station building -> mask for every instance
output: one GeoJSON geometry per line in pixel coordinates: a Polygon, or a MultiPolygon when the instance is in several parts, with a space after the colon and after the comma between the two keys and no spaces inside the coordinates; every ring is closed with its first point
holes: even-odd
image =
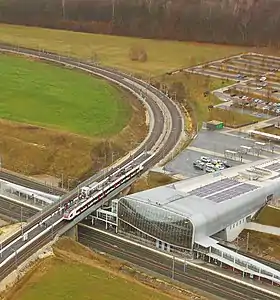
{"type": "Polygon", "coordinates": [[[240,254],[224,246],[225,243],[235,240],[248,223],[252,221],[263,208],[280,196],[280,157],[261,160],[193,178],[188,179],[164,186],[129,195],[113,200],[110,210],[104,208],[97,210],[92,218],[105,222],[107,227],[114,227],[117,233],[127,238],[160,250],[173,253],[188,258],[199,258],[232,269],[252,278],[257,278],[280,286],[280,272],[268,266],[240,254]]]}
{"type": "Polygon", "coordinates": [[[234,269],[252,278],[255,276],[273,283],[280,284],[280,272],[224,247],[222,242],[231,242],[237,238],[246,225],[254,219],[264,206],[272,202],[280,196],[280,157],[273,160],[267,159],[235,167],[185,180],[168,185],[129,195],[119,199],[117,207],[117,229],[118,233],[164,251],[173,252],[190,253],[196,257],[205,259],[234,269]]]}
{"type": "Polygon", "coordinates": [[[160,187],[126,196],[120,199],[118,203],[118,230],[126,233],[130,233],[157,243],[166,243],[168,247],[190,250],[197,245],[207,244],[208,238],[213,236],[228,242],[233,241],[245,227],[264,206],[280,196],[280,158],[276,160],[264,160],[231,168],[218,172],[184,180],[173,184],[160,187]]]}

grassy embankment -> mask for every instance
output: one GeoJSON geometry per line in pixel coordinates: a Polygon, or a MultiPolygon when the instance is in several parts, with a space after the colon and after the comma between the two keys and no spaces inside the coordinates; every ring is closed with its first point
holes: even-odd
{"type": "MultiPolygon", "coordinates": [[[[246,250],[247,244],[246,246],[249,232],[249,246],[248,251],[256,255],[258,255],[267,259],[274,260],[276,259],[280,261],[280,237],[278,236],[264,233],[248,230],[244,230],[238,239],[237,245],[243,250],[246,250]]],[[[270,226],[280,227],[280,209],[268,206],[263,209],[254,222],[265,225],[270,226]]]]}
{"type": "MultiPolygon", "coordinates": [[[[182,42],[153,40],[90,34],[30,27],[8,25],[0,24],[0,42],[38,49],[45,49],[45,50],[78,57],[88,60],[95,60],[102,64],[118,68],[130,73],[137,74],[145,77],[156,78],[160,75],[172,70],[198,64],[247,51],[250,49],[240,47],[182,42]],[[135,61],[131,61],[128,54],[130,49],[133,45],[138,45],[144,48],[148,55],[148,60],[144,63],[135,61]]],[[[184,76],[184,83],[187,87],[188,95],[197,116],[198,123],[209,119],[208,105],[218,103],[214,96],[204,97],[205,89],[210,90],[221,87],[230,83],[217,79],[209,79],[203,76],[193,75],[178,75],[170,76],[169,82],[178,80],[177,76],[184,76]]],[[[212,112],[212,118],[224,121],[228,119],[228,116],[214,109],[212,112]]],[[[235,123],[239,123],[239,114],[234,117],[235,123]]],[[[124,148],[118,142],[117,148],[124,148]]],[[[121,149],[119,152],[124,153],[121,149]]],[[[68,158],[63,161],[68,161],[68,158]]]]}
{"type": "Polygon", "coordinates": [[[280,261],[280,237],[278,236],[264,233],[248,230],[244,230],[241,234],[239,238],[238,244],[241,249],[245,251],[247,246],[246,245],[247,243],[248,233],[249,231],[249,244],[248,251],[255,255],[274,261],[276,260],[280,261]]]}
{"type": "Polygon", "coordinates": [[[87,172],[91,166],[98,167],[102,163],[97,161],[100,157],[106,146],[103,141],[108,140],[109,147],[115,148],[121,155],[137,142],[145,136],[144,113],[140,112],[140,107],[136,105],[132,109],[130,105],[131,97],[106,82],[81,73],[18,57],[0,55],[0,79],[1,83],[0,106],[0,127],[1,139],[0,143],[3,166],[12,170],[31,175],[43,174],[58,175],[65,174],[65,178],[76,178],[87,172]]]}
{"type": "Polygon", "coordinates": [[[266,128],[260,129],[259,131],[275,135],[280,135],[280,128],[274,127],[268,127],[266,128]]]}
{"type": "Polygon", "coordinates": [[[215,108],[209,109],[209,106],[214,106],[222,102],[214,95],[210,93],[206,96],[203,94],[207,91],[212,91],[232,84],[234,82],[215,78],[209,78],[205,76],[189,74],[180,72],[171,76],[164,76],[164,79],[167,85],[171,86],[173,82],[181,82],[184,84],[187,98],[195,112],[199,128],[203,122],[210,120],[215,120],[222,121],[227,126],[235,126],[261,120],[257,118],[249,115],[243,114],[237,112],[215,108]]]}
{"type": "Polygon", "coordinates": [[[123,263],[95,253],[67,238],[63,238],[57,242],[54,248],[55,255],[37,263],[12,289],[3,294],[1,299],[8,300],[50,300],[74,299],[81,300],[98,299],[107,300],[120,299],[127,300],[131,299],[140,300],[180,300],[201,299],[207,300],[205,298],[183,289],[155,279],[137,271],[127,263],[123,263]]]}
{"type": "Polygon", "coordinates": [[[272,207],[268,206],[264,208],[257,217],[256,222],[264,225],[271,226],[280,227],[280,209],[279,209],[272,207]]]}
{"type": "Polygon", "coordinates": [[[150,171],[146,177],[144,177],[140,178],[135,184],[134,183],[130,191],[130,193],[134,193],[145,190],[158,187],[163,185],[170,184],[177,181],[177,180],[165,174],[150,171]]]}

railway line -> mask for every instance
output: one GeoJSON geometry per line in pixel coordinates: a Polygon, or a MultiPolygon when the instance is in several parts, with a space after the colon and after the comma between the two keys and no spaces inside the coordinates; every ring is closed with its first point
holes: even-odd
{"type": "MultiPolygon", "coordinates": [[[[24,55],[60,65],[78,69],[94,76],[99,76],[118,84],[127,89],[142,100],[150,113],[150,134],[135,152],[121,161],[118,165],[106,169],[83,182],[81,186],[87,185],[92,182],[99,181],[112,174],[119,168],[132,161],[143,152],[151,151],[155,154],[145,166],[143,173],[163,158],[163,150],[165,155],[172,151],[180,139],[184,127],[181,113],[177,106],[165,95],[145,82],[111,69],[94,66],[68,57],[63,57],[53,53],[40,52],[31,49],[17,48],[7,45],[0,45],[0,52],[24,55]],[[145,100],[141,99],[145,93],[145,100]]],[[[78,187],[66,195],[62,196],[60,203],[55,204],[33,217],[27,225],[23,228],[23,232],[19,231],[4,241],[1,245],[0,272],[0,280],[6,277],[12,270],[16,268],[15,261],[17,265],[21,263],[39,248],[53,238],[66,224],[61,215],[61,206],[73,200],[77,195],[78,187]],[[27,236],[27,240],[23,240],[23,236],[27,236]]],[[[27,185],[30,187],[29,183],[20,178],[13,177],[13,182],[18,184],[27,185]]]]}
{"type": "Polygon", "coordinates": [[[0,210],[1,214],[14,221],[21,221],[25,222],[41,210],[37,209],[21,204],[8,200],[0,196],[0,210]]]}
{"type": "Polygon", "coordinates": [[[51,187],[42,183],[35,181],[23,176],[20,176],[18,173],[17,175],[14,173],[7,170],[1,169],[0,174],[0,179],[3,180],[29,188],[34,189],[39,191],[56,195],[62,195],[66,192],[59,188],[53,187],[51,187]]]}
{"type": "MultiPolygon", "coordinates": [[[[31,49],[17,48],[7,45],[0,45],[0,51],[5,52],[25,55],[47,61],[47,62],[78,69],[96,76],[100,76],[120,85],[129,90],[140,98],[145,94],[145,104],[150,112],[151,121],[150,134],[132,156],[126,157],[118,165],[101,172],[90,178],[80,185],[84,186],[107,177],[145,151],[153,151],[155,154],[145,166],[143,172],[147,170],[162,159],[164,155],[172,151],[179,140],[183,129],[183,123],[181,114],[177,106],[162,93],[145,82],[114,70],[81,62],[72,58],[60,56],[54,53],[39,52],[31,49]]],[[[52,239],[71,223],[63,220],[61,206],[73,200],[77,195],[77,188],[62,197],[61,202],[57,203],[33,217],[23,230],[16,233],[1,244],[0,273],[0,281],[4,278],[35,252],[52,239]]],[[[213,274],[210,275],[193,267],[188,266],[187,275],[184,271],[184,266],[176,261],[172,274],[173,278],[197,287],[230,300],[237,299],[248,299],[271,300],[280,298],[245,286],[219,276],[213,280],[213,274]]],[[[112,240],[89,240],[83,232],[79,241],[93,245],[96,248],[107,252],[167,276],[171,270],[172,260],[164,258],[160,255],[156,257],[150,253],[143,254],[143,250],[138,253],[125,247],[124,243],[116,246],[112,240]],[[143,256],[149,258],[144,260],[143,256]]],[[[34,188],[29,182],[21,178],[12,177],[12,182],[34,188]]]]}
{"type": "Polygon", "coordinates": [[[258,290],[255,290],[250,287],[242,285],[222,277],[208,273],[192,266],[188,265],[184,268],[184,264],[177,261],[173,264],[173,260],[148,250],[139,247],[132,244],[94,230],[93,228],[83,224],[78,224],[78,241],[84,245],[100,252],[105,252],[112,256],[117,257],[123,260],[181,282],[223,298],[230,300],[253,300],[251,299],[266,300],[279,299],[279,297],[269,295],[258,290]]]}

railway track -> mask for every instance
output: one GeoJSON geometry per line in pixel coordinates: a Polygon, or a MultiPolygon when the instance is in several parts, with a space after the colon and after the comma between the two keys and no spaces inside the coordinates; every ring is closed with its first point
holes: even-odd
{"type": "Polygon", "coordinates": [[[13,221],[21,221],[25,222],[32,217],[37,213],[38,213],[39,209],[35,209],[25,205],[10,201],[0,196],[0,210],[1,214],[7,217],[13,221]]]}
{"type": "Polygon", "coordinates": [[[61,195],[65,194],[65,191],[59,188],[49,186],[44,184],[28,178],[19,174],[2,169],[1,168],[0,175],[0,179],[16,184],[21,185],[21,186],[37,190],[43,192],[61,196],[61,195]]]}
{"type": "MultiPolygon", "coordinates": [[[[145,82],[114,70],[88,64],[72,58],[59,56],[53,53],[39,52],[35,50],[22,48],[17,48],[7,45],[0,45],[0,52],[25,55],[39,59],[50,63],[73,68],[86,72],[95,76],[99,76],[118,84],[136,95],[140,98],[145,94],[145,106],[149,109],[151,121],[150,134],[132,156],[128,156],[119,164],[103,171],[88,179],[80,185],[87,185],[92,182],[100,180],[110,175],[118,168],[123,166],[134,159],[133,158],[145,151],[152,151],[156,153],[145,167],[144,172],[163,158],[163,153],[166,154],[172,151],[180,139],[184,127],[181,113],[177,106],[164,94],[145,82]]],[[[76,197],[78,188],[76,188],[66,195],[62,196],[61,202],[55,204],[40,213],[40,215],[35,215],[23,229],[23,232],[29,235],[29,241],[27,244],[31,242],[30,236],[35,236],[39,234],[41,228],[37,225],[45,218],[50,217],[53,223],[48,225],[51,229],[52,233],[57,232],[65,225],[65,221],[59,221],[59,216],[53,215],[58,211],[60,205],[68,202],[76,197]]],[[[21,251],[17,258],[19,264],[34,252],[40,243],[40,247],[51,239],[51,235],[48,231],[44,236],[39,238],[21,251]]],[[[22,232],[18,231],[2,243],[1,247],[8,249],[7,255],[11,255],[10,244],[14,243],[14,247],[22,247],[22,240],[20,239],[22,232]]],[[[3,257],[0,272],[0,279],[3,279],[9,272],[15,268],[15,264],[10,260],[3,265],[3,261],[6,257],[3,257]]],[[[20,184],[24,181],[20,180],[14,183],[20,184]]],[[[30,184],[25,182],[24,184],[30,184]]]]}
{"type": "Polygon", "coordinates": [[[276,297],[237,283],[222,277],[214,275],[188,265],[185,269],[183,264],[176,261],[173,269],[173,263],[172,259],[166,258],[161,255],[144,249],[122,241],[94,230],[88,226],[83,224],[78,224],[78,241],[88,247],[101,252],[105,252],[113,256],[129,262],[178,281],[210,293],[228,300],[249,300],[256,299],[261,300],[280,299],[276,297]]]}

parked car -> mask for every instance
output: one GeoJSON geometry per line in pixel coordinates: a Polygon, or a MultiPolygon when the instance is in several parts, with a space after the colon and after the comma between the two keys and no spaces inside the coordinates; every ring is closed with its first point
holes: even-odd
{"type": "Polygon", "coordinates": [[[229,161],[223,161],[223,165],[227,168],[230,168],[232,166],[227,162],[229,161]]]}
{"type": "Polygon", "coordinates": [[[216,171],[212,168],[206,167],[205,171],[208,173],[212,173],[216,171]]]}
{"type": "Polygon", "coordinates": [[[201,161],[205,163],[209,163],[210,161],[210,159],[209,158],[205,156],[201,156],[200,159],[201,161]]]}

